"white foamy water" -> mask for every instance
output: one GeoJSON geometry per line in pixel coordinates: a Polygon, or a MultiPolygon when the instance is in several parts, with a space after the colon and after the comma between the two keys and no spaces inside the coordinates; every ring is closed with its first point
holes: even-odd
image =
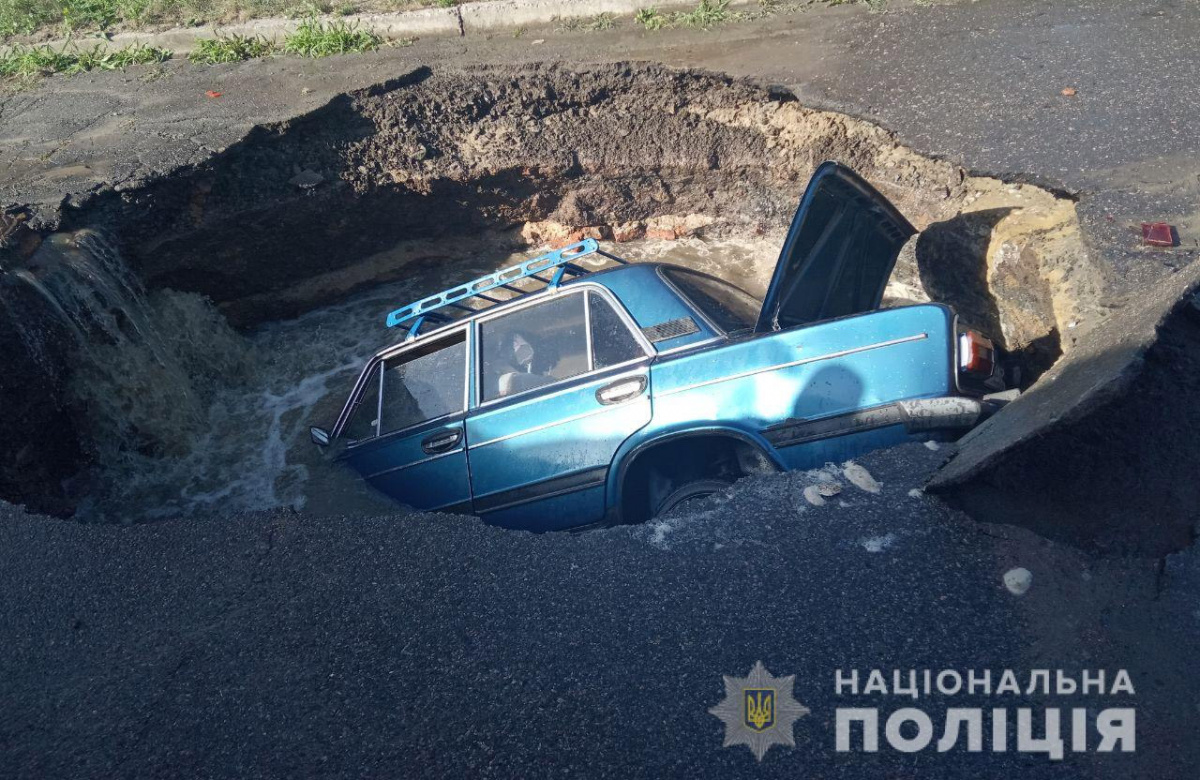
{"type": "MultiPolygon", "coordinates": [[[[371,261],[381,278],[401,278],[291,320],[274,322],[245,333],[235,333],[206,301],[194,295],[165,291],[144,295],[103,237],[83,232],[71,240],[48,246],[24,283],[42,285],[48,306],[71,324],[79,340],[80,363],[72,387],[89,410],[88,430],[94,441],[96,466],[72,487],[81,500],[78,517],[90,521],[127,523],[213,512],[248,511],[286,507],[320,513],[353,512],[390,506],[344,467],[325,462],[309,439],[310,425],[331,426],[366,358],[403,335],[384,326],[384,316],[392,309],[480,275],[537,255],[539,251],[478,251],[461,253],[465,259],[423,263],[406,272],[411,246],[380,254],[371,261]]],[[[765,287],[778,252],[778,238],[741,241],[691,239],[602,244],[604,249],[633,261],[669,261],[712,273],[760,295],[765,287]]],[[[456,255],[452,241],[435,246],[442,255],[456,255]]]]}

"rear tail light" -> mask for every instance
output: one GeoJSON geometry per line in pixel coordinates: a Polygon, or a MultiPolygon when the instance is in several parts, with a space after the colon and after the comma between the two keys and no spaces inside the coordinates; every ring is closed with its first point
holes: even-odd
{"type": "Polygon", "coordinates": [[[995,366],[995,351],[992,342],[975,331],[968,330],[959,334],[959,346],[958,355],[960,372],[965,372],[982,376],[989,376],[993,373],[995,366]]]}

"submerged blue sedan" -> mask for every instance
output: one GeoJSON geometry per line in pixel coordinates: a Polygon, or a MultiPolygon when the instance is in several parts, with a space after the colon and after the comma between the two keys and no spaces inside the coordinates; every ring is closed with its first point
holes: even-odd
{"type": "Polygon", "coordinates": [[[747,474],[817,467],[900,442],[957,437],[988,412],[985,394],[1002,389],[1002,372],[989,339],[959,327],[953,310],[937,303],[880,309],[883,291],[901,248],[916,231],[886,199],[848,168],[830,161],[816,170],[797,211],[763,301],[717,278],[669,264],[628,264],[590,239],[455,287],[389,313],[388,326],[406,329],[406,339],[369,359],[332,429],[313,428],[311,436],[380,491],[413,508],[471,514],[504,526],[543,531],[650,518],[714,493],[747,474]]]}

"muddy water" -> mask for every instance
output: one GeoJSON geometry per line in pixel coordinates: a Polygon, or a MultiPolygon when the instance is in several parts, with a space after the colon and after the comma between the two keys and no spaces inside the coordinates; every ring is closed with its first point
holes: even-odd
{"type": "MultiPolygon", "coordinates": [[[[90,263],[102,247],[108,275],[123,279],[121,291],[89,305],[103,316],[123,322],[80,335],[79,363],[72,390],[87,408],[96,464],[71,487],[80,500],[77,517],[84,521],[130,523],[197,514],[287,507],[314,512],[364,512],[390,505],[341,468],[324,462],[308,438],[309,425],[331,425],[364,361],[375,351],[396,341],[400,334],[384,327],[384,316],[393,308],[462,281],[537,255],[536,251],[513,252],[500,247],[418,272],[291,320],[271,322],[242,335],[229,328],[210,305],[197,296],[162,290],[146,296],[122,274],[118,259],[100,237],[85,234],[49,247],[41,265],[90,263]]],[[[604,247],[634,261],[669,261],[705,270],[761,294],[778,253],[778,237],[743,240],[645,240],[604,247]]],[[[85,298],[86,277],[72,279],[51,296],[85,298]]],[[[382,268],[397,263],[387,252],[376,259],[382,268]]],[[[81,323],[98,314],[76,313],[81,323]]],[[[411,252],[411,246],[398,246],[395,255],[411,252]]]]}

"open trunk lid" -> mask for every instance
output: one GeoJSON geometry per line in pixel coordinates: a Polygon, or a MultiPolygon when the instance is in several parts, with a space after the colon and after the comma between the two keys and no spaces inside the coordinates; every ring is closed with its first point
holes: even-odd
{"type": "Polygon", "coordinates": [[[810,181],[794,217],[764,301],[755,331],[777,330],[877,309],[901,248],[916,231],[897,209],[857,173],[831,160],[820,165],[810,181]]]}

